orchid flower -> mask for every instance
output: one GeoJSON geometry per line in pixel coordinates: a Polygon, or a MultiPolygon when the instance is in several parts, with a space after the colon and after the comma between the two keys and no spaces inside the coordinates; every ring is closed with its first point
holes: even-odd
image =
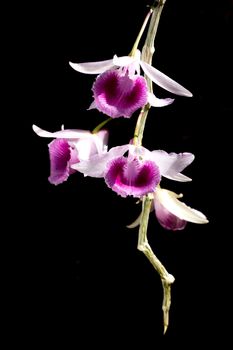
{"type": "Polygon", "coordinates": [[[49,147],[50,165],[50,171],[49,182],[53,184],[57,185],[67,180],[70,174],[74,173],[76,170],[72,168],[72,164],[82,161],[87,160],[96,154],[101,154],[107,151],[108,132],[106,130],[102,130],[94,134],[89,131],[83,130],[62,130],[55,132],[48,132],[34,125],[33,126],[33,130],[38,136],[50,138],[56,138],[47,146],[49,147]]]}
{"type": "Polygon", "coordinates": [[[208,223],[206,216],[199,211],[192,208],[188,206],[184,203],[179,200],[183,195],[179,193],[179,195],[174,192],[164,189],[158,187],[155,192],[154,197],[154,208],[156,216],[159,222],[165,229],[176,230],[181,230],[185,227],[187,222],[190,222],[200,224],[208,223]]]}
{"type": "MultiPolygon", "coordinates": [[[[164,189],[163,190],[159,185],[154,192],[154,199],[152,203],[151,211],[154,211],[158,221],[162,227],[166,229],[175,231],[184,229],[188,221],[189,222],[198,224],[202,224],[209,223],[205,215],[199,211],[192,208],[188,206],[184,203],[179,200],[183,195],[179,193],[179,195],[174,192],[164,189]]],[[[133,228],[139,225],[141,220],[141,213],[138,218],[130,225],[126,226],[129,228],[133,228]]]]}
{"type": "Polygon", "coordinates": [[[172,93],[183,96],[191,97],[192,93],[176,82],[149,64],[141,60],[141,54],[138,49],[133,56],[126,56],[118,57],[114,55],[113,59],[95,62],[77,63],[69,62],[70,66],[75,70],[81,73],[90,74],[100,74],[97,78],[92,87],[94,100],[89,109],[95,108],[113,118],[117,118],[122,116],[129,119],[135,111],[148,103],[152,106],[157,107],[165,106],[170,104],[175,100],[170,98],[163,99],[159,99],[153,94],[148,91],[148,87],[145,78],[140,75],[140,66],[148,78],[159,86],[172,93]]]}
{"type": "Polygon", "coordinates": [[[72,168],[77,170],[86,176],[99,177],[103,177],[108,187],[123,197],[130,195],[134,197],[142,197],[142,196],[155,191],[160,182],[162,176],[178,181],[190,181],[190,178],[180,173],[182,170],[194,160],[194,155],[190,153],[172,153],[168,154],[165,151],[157,150],[151,152],[142,146],[137,146],[130,144],[128,144],[111,148],[109,151],[101,154],[97,154],[87,160],[81,161],[79,163],[71,165],[72,168]],[[123,156],[127,151],[129,156],[123,156]]]}

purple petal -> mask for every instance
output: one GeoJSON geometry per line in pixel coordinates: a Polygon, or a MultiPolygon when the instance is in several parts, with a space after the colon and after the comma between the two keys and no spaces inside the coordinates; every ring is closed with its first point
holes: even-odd
{"type": "Polygon", "coordinates": [[[94,62],[76,63],[69,62],[70,66],[75,70],[81,73],[90,74],[99,74],[104,72],[105,71],[114,67],[113,59],[108,60],[94,62]]]}
{"type": "Polygon", "coordinates": [[[146,63],[142,61],[140,63],[143,70],[146,75],[155,83],[159,86],[172,93],[179,95],[188,97],[192,97],[192,93],[181,85],[167,76],[163,73],[158,70],[147,63],[146,63]]]}
{"type": "Polygon", "coordinates": [[[158,166],[160,170],[162,176],[163,176],[170,179],[183,182],[187,181],[191,181],[192,180],[188,177],[180,173],[183,169],[189,165],[194,159],[194,155],[190,153],[178,153],[180,154],[172,153],[168,153],[164,151],[160,150],[156,150],[151,152],[150,159],[154,161],[158,166]]]}
{"type": "Polygon", "coordinates": [[[166,229],[175,231],[184,229],[187,223],[187,221],[181,219],[176,216],[169,211],[157,200],[155,200],[154,203],[155,213],[160,225],[166,229]]]}
{"type": "Polygon", "coordinates": [[[94,97],[96,108],[100,111],[104,113],[113,118],[124,117],[129,119],[135,111],[143,106],[147,103],[147,84],[145,79],[141,76],[137,76],[129,77],[127,73],[123,74],[120,70],[109,70],[98,76],[94,84],[92,89],[94,93],[94,97]]]}
{"type": "Polygon", "coordinates": [[[154,162],[150,161],[146,161],[141,164],[136,158],[130,162],[127,157],[119,157],[114,159],[107,164],[107,168],[104,177],[107,184],[112,190],[116,192],[123,197],[130,195],[136,197],[140,197],[146,194],[154,191],[157,185],[160,181],[160,174],[159,169],[154,162]]]}
{"type": "Polygon", "coordinates": [[[67,180],[71,172],[70,166],[70,162],[76,162],[78,161],[77,156],[77,152],[76,154],[74,150],[71,150],[71,148],[69,144],[66,140],[62,139],[56,139],[49,144],[50,166],[50,173],[49,180],[51,184],[57,185],[67,180]]]}

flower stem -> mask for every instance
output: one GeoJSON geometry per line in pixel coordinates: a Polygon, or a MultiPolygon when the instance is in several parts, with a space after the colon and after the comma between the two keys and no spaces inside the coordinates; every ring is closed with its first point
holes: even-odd
{"type": "Polygon", "coordinates": [[[163,305],[162,307],[163,311],[164,329],[164,333],[166,332],[169,322],[169,313],[171,302],[171,285],[175,279],[171,274],[169,274],[165,268],[156,256],[152,250],[148,242],[147,237],[147,230],[149,218],[150,211],[153,198],[153,195],[148,195],[143,197],[142,211],[141,216],[138,241],[138,247],[137,245],[138,250],[142,251],[156,270],[159,274],[162,282],[163,290],[163,305]]]}
{"type": "MultiPolygon", "coordinates": [[[[150,23],[148,31],[144,45],[142,51],[142,61],[147,62],[145,63],[151,64],[152,62],[152,58],[155,50],[154,45],[154,43],[159,23],[162,11],[166,0],[161,0],[157,2],[159,3],[156,7],[152,8],[153,12],[150,23]]],[[[153,92],[152,90],[149,92],[153,92]]]]}
{"type": "Polygon", "coordinates": [[[103,125],[104,127],[106,123],[107,124],[111,119],[112,121],[112,118],[109,118],[105,120],[99,124],[93,129],[92,133],[94,134],[100,131],[101,128],[102,130],[103,125]]]}
{"type": "Polygon", "coordinates": [[[151,14],[152,14],[153,11],[151,7],[145,19],[138,35],[131,51],[129,55],[130,56],[134,56],[136,51],[138,47],[138,45],[142,36],[146,26],[151,14]]]}
{"type": "MultiPolygon", "coordinates": [[[[143,197],[142,211],[140,219],[140,223],[137,249],[142,251],[148,259],[160,276],[163,288],[163,303],[162,307],[163,311],[164,334],[166,332],[169,322],[169,313],[171,302],[171,285],[175,280],[173,276],[169,274],[152,250],[147,239],[147,232],[150,210],[154,194],[150,194],[143,197]]],[[[161,14],[166,0],[157,0],[157,7],[154,7],[155,3],[151,8],[152,14],[148,31],[144,46],[142,52],[142,61],[151,64],[153,55],[155,50],[154,46],[154,42],[161,14]]],[[[147,117],[151,105],[146,104],[142,109],[138,117],[135,129],[133,142],[135,146],[141,146],[147,117]]],[[[146,75],[145,78],[148,85],[148,89],[150,93],[153,93],[152,82],[146,75]]]]}
{"type": "Polygon", "coordinates": [[[142,142],[143,134],[145,126],[147,115],[149,111],[151,105],[147,104],[142,108],[137,121],[135,129],[134,134],[133,144],[136,146],[141,146],[142,142]]]}
{"type": "MultiPolygon", "coordinates": [[[[154,46],[154,42],[157,31],[160,18],[166,0],[159,0],[156,7],[152,6],[151,8],[152,14],[149,27],[144,45],[142,51],[142,61],[147,62],[145,63],[151,64],[153,55],[155,50],[154,46]]],[[[143,107],[138,118],[134,134],[134,145],[140,146],[142,144],[142,140],[145,126],[148,113],[150,108],[149,103],[143,107]]],[[[145,75],[145,78],[147,82],[149,93],[153,93],[152,81],[145,75]]]]}

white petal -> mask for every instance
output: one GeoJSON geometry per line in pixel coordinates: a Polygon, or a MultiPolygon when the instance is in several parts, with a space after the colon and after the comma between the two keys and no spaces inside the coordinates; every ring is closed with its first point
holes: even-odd
{"type": "Polygon", "coordinates": [[[140,225],[140,224],[142,213],[140,213],[140,214],[136,220],[132,223],[131,224],[126,226],[128,228],[134,228],[140,225]]]}
{"type": "MultiPolygon", "coordinates": [[[[142,212],[141,212],[135,221],[125,227],[132,229],[130,228],[134,228],[140,225],[141,220],[142,212]]],[[[151,204],[150,212],[154,211],[154,201],[152,201],[151,204]]],[[[154,195],[153,193],[151,199],[153,199],[153,195],[154,195]]]]}
{"type": "Polygon", "coordinates": [[[109,150],[109,152],[99,155],[95,155],[88,160],[80,162],[71,166],[72,168],[77,170],[82,173],[86,176],[97,177],[97,178],[105,176],[104,175],[105,170],[107,164],[110,160],[121,156],[129,149],[129,145],[125,145],[121,146],[115,147],[109,150]]]}
{"type": "Polygon", "coordinates": [[[113,59],[108,60],[94,62],[76,63],[69,62],[70,66],[75,70],[81,73],[90,74],[99,74],[104,72],[105,71],[114,67],[113,59]]]}
{"type": "Polygon", "coordinates": [[[103,177],[106,164],[108,160],[108,153],[100,155],[99,154],[95,155],[88,160],[81,160],[79,163],[71,165],[71,168],[75,169],[84,174],[84,176],[89,176],[98,178],[103,177]]]}
{"type": "Polygon", "coordinates": [[[89,107],[88,110],[95,109],[96,109],[96,105],[95,100],[94,100],[89,107]]]}
{"type": "Polygon", "coordinates": [[[148,93],[148,102],[151,106],[156,107],[161,107],[169,105],[173,103],[174,101],[174,99],[168,98],[164,99],[160,99],[158,98],[153,94],[152,93],[148,93]]]}
{"type": "Polygon", "coordinates": [[[91,133],[87,138],[83,138],[76,141],[77,142],[72,142],[78,152],[78,157],[80,161],[83,160],[89,160],[89,158],[97,154],[102,155],[103,153],[107,153],[106,149],[108,140],[108,131],[106,130],[101,130],[97,133],[93,134],[91,133]]]}
{"type": "Polygon", "coordinates": [[[114,55],[113,60],[113,64],[116,66],[122,67],[127,66],[134,62],[135,59],[133,57],[129,56],[125,56],[119,57],[116,55],[114,55]]]}
{"type": "Polygon", "coordinates": [[[141,160],[143,159],[144,161],[149,160],[150,160],[154,161],[152,156],[152,152],[149,151],[149,150],[142,146],[135,146],[134,144],[130,144],[129,147],[128,158],[129,160],[133,160],[136,157],[141,160]]]}
{"type": "Polygon", "coordinates": [[[142,61],[140,63],[143,70],[146,75],[155,83],[159,86],[174,94],[188,97],[192,97],[192,93],[188,90],[158,70],[147,63],[146,63],[142,61]]]}
{"type": "Polygon", "coordinates": [[[181,173],[176,173],[178,174],[173,174],[172,176],[166,175],[165,177],[172,180],[182,182],[188,182],[193,180],[189,177],[181,173]]]}
{"type": "Polygon", "coordinates": [[[157,187],[155,194],[155,200],[157,200],[170,212],[174,215],[183,220],[185,220],[194,223],[201,224],[208,223],[208,221],[205,215],[199,211],[192,208],[188,206],[184,203],[178,200],[179,195],[171,191],[170,191],[157,187]]]}
{"type": "Polygon", "coordinates": [[[192,180],[188,177],[180,173],[183,169],[189,165],[194,159],[194,155],[190,153],[178,153],[180,154],[172,153],[168,153],[164,151],[160,150],[154,150],[156,151],[152,151],[150,155],[150,159],[154,161],[159,167],[161,175],[167,178],[174,180],[183,182],[187,181],[191,181],[192,180]]]}
{"type": "Polygon", "coordinates": [[[91,137],[87,139],[81,139],[77,141],[74,145],[78,152],[78,157],[80,161],[83,160],[88,160],[92,154],[97,154],[97,152],[96,145],[93,138],[91,137]]]}
{"type": "Polygon", "coordinates": [[[74,139],[76,139],[89,137],[90,133],[91,135],[90,131],[82,130],[74,130],[70,129],[62,130],[55,132],[49,132],[42,129],[35,125],[32,126],[32,127],[34,131],[37,135],[41,137],[52,138],[74,139]]]}
{"type": "Polygon", "coordinates": [[[94,134],[92,134],[93,140],[96,146],[96,147],[98,154],[102,154],[107,145],[108,141],[108,138],[109,134],[107,130],[100,130],[98,133],[94,134]]]}

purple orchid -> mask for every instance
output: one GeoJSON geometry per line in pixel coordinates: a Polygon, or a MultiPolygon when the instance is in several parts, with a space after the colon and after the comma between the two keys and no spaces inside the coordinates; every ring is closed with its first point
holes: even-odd
{"type": "Polygon", "coordinates": [[[123,197],[130,195],[134,197],[141,197],[146,194],[155,192],[156,189],[160,182],[162,176],[178,181],[191,181],[190,178],[180,173],[180,172],[194,160],[194,155],[190,153],[171,153],[169,154],[164,151],[156,150],[151,152],[145,148],[129,144],[111,148],[109,151],[101,154],[97,154],[87,160],[80,161],[79,163],[71,165],[72,168],[77,170],[86,176],[99,177],[103,177],[107,185],[114,191],[123,197]],[[123,155],[128,152],[127,156],[123,155]]]}
{"type": "Polygon", "coordinates": [[[174,192],[164,189],[158,187],[155,192],[154,197],[154,206],[155,214],[160,224],[166,229],[173,230],[173,231],[180,230],[184,229],[187,223],[190,222],[200,224],[208,223],[206,216],[199,211],[192,208],[188,206],[184,203],[179,200],[183,195],[181,194],[178,195],[174,192]]]}
{"type": "Polygon", "coordinates": [[[188,97],[192,97],[192,93],[170,78],[144,61],[140,59],[141,55],[140,51],[136,50],[135,55],[119,57],[115,55],[112,59],[98,62],[74,63],[69,63],[72,68],[79,72],[87,74],[99,74],[92,88],[94,100],[89,109],[95,108],[113,118],[123,117],[130,118],[135,111],[148,103],[152,106],[157,107],[165,106],[170,104],[175,100],[170,98],[160,99],[148,91],[146,79],[140,75],[140,66],[148,78],[159,86],[174,94],[188,97]]]}
{"type": "MultiPolygon", "coordinates": [[[[153,195],[154,199],[152,203],[151,211],[154,211],[157,219],[161,226],[165,229],[175,231],[185,229],[187,222],[199,224],[203,224],[208,223],[208,220],[204,214],[199,211],[192,208],[188,206],[184,203],[179,200],[183,195],[179,193],[179,195],[174,192],[164,189],[159,186],[158,185],[153,195]]],[[[141,213],[138,218],[130,225],[126,226],[129,228],[134,228],[140,224],[141,218],[141,213]]]]}
{"type": "Polygon", "coordinates": [[[97,154],[101,155],[103,153],[107,151],[108,132],[106,130],[102,130],[95,134],[85,130],[62,130],[52,133],[44,130],[34,125],[33,126],[33,130],[38,136],[52,138],[56,138],[47,146],[49,147],[50,167],[50,171],[49,182],[55,185],[57,185],[67,180],[70,174],[74,173],[76,170],[72,168],[72,165],[82,161],[90,159],[93,156],[97,154]]]}

